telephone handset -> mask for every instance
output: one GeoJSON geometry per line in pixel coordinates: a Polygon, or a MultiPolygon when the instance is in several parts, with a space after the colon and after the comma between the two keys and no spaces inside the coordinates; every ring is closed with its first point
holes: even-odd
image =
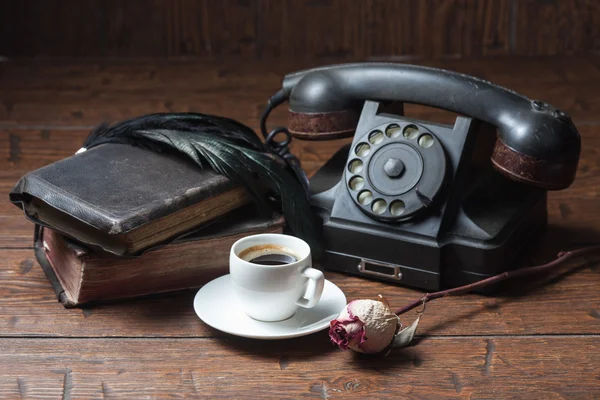
{"type": "Polygon", "coordinates": [[[471,76],[427,67],[387,63],[359,63],[328,66],[288,74],[283,80],[282,89],[271,99],[261,122],[264,134],[266,116],[273,107],[287,100],[289,104],[288,132],[294,138],[306,140],[328,140],[353,136],[352,144],[341,149],[310,181],[313,205],[323,220],[323,233],[327,257],[323,263],[327,267],[431,290],[472,282],[503,271],[533,234],[544,231],[546,223],[546,190],[566,189],[574,180],[580,153],[580,135],[568,115],[544,102],[529,99],[515,92],[471,76]],[[403,102],[427,105],[461,114],[453,126],[411,119],[403,115],[403,102]]]}

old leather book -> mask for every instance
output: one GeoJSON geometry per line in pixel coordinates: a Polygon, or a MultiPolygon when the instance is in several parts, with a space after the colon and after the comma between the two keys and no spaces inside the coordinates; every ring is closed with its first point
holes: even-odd
{"type": "Polygon", "coordinates": [[[123,144],[104,144],[28,173],[19,181],[10,194],[11,201],[23,209],[27,218],[38,224],[49,227],[86,244],[95,246],[117,255],[132,255],[159,243],[163,243],[248,203],[250,199],[245,190],[209,168],[200,169],[188,161],[167,154],[154,152],[123,144]]]}
{"type": "Polygon", "coordinates": [[[124,257],[101,251],[93,251],[49,228],[36,226],[34,245],[36,257],[51,283],[59,301],[66,307],[74,307],[88,303],[134,297],[201,286],[211,280],[228,272],[229,255],[230,249],[235,241],[247,235],[259,233],[282,233],[284,226],[284,217],[265,218],[256,216],[248,217],[253,213],[245,209],[241,209],[197,231],[165,245],[155,247],[136,257],[124,257]]]}

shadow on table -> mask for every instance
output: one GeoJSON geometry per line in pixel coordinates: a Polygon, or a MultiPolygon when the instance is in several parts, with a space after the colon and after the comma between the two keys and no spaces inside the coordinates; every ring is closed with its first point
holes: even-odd
{"type": "Polygon", "coordinates": [[[393,371],[392,373],[396,375],[398,374],[398,367],[414,368],[419,367],[426,361],[423,357],[422,353],[417,345],[419,339],[415,339],[414,344],[409,347],[392,349],[387,355],[381,354],[373,354],[353,353],[353,361],[359,365],[361,369],[366,369],[370,371],[374,371],[385,375],[386,371],[393,371]]]}
{"type": "Polygon", "coordinates": [[[224,334],[213,328],[209,328],[215,341],[219,342],[223,346],[235,350],[236,352],[248,354],[258,358],[269,359],[279,359],[281,369],[286,369],[286,364],[293,360],[310,360],[324,357],[333,352],[340,351],[329,339],[328,333],[327,329],[304,336],[290,339],[272,340],[253,339],[237,337],[232,335],[224,334]]]}

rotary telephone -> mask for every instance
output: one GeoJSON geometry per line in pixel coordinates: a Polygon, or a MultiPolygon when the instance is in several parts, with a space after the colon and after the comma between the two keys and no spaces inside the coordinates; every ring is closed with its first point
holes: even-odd
{"type": "Polygon", "coordinates": [[[328,140],[353,137],[352,143],[341,148],[307,183],[314,209],[322,221],[325,255],[320,263],[326,268],[433,291],[474,282],[515,267],[517,257],[532,244],[532,239],[545,231],[547,220],[546,192],[567,188],[574,180],[580,153],[580,135],[567,114],[541,101],[529,99],[515,92],[471,76],[434,68],[390,63],[360,63],[328,66],[301,71],[284,76],[282,89],[271,98],[260,123],[266,135],[265,121],[271,109],[285,101],[289,103],[288,127],[274,130],[268,138],[282,132],[289,136],[281,148],[293,138],[304,140],[328,140]],[[452,126],[407,118],[403,112],[403,103],[427,105],[459,114],[452,126]]]}

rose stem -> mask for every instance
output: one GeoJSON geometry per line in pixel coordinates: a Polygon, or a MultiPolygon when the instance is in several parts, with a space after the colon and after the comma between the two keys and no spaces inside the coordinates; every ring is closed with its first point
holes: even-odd
{"type": "Polygon", "coordinates": [[[480,281],[459,287],[432,293],[427,293],[419,299],[408,305],[398,309],[395,311],[396,315],[401,315],[419,306],[428,302],[442,297],[461,294],[509,279],[533,274],[554,268],[560,266],[572,257],[580,256],[600,250],[600,245],[583,248],[576,250],[559,253],[556,259],[546,264],[509,271],[490,277],[480,281]]]}

